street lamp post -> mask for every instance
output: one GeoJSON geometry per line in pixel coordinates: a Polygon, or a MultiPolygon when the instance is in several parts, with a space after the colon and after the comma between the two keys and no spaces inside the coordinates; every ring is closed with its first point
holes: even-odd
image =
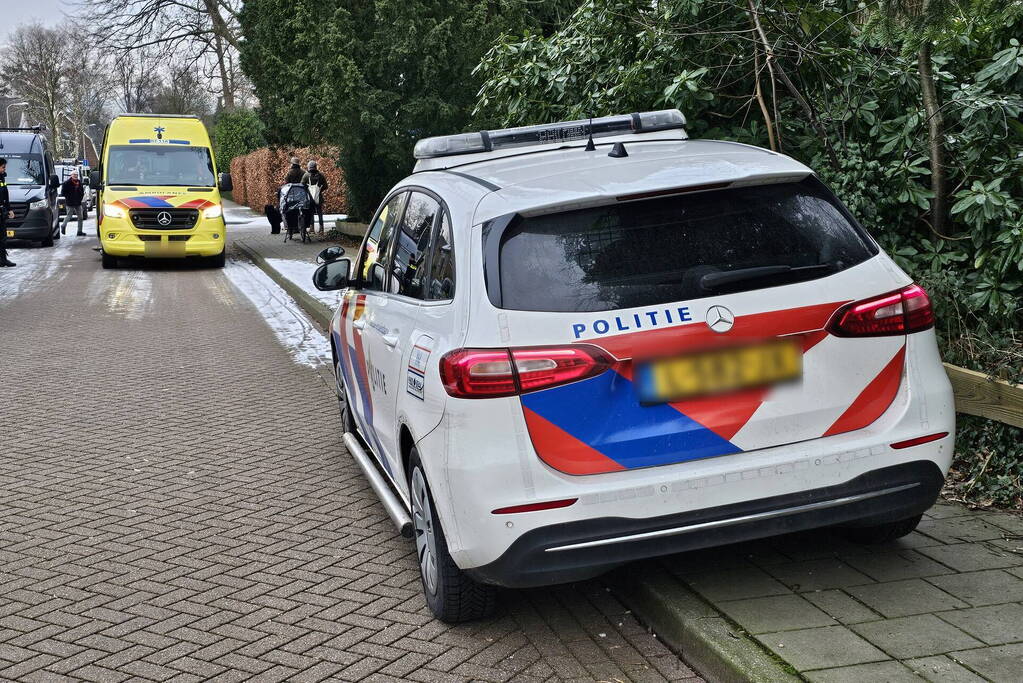
{"type": "Polygon", "coordinates": [[[14,106],[28,106],[30,103],[23,101],[21,102],[14,102],[9,104],[6,108],[6,119],[7,127],[9,128],[11,127],[10,120],[10,108],[14,106]]]}

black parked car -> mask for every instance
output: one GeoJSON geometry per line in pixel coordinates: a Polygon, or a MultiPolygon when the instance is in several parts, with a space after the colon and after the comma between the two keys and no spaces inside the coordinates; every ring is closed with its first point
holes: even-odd
{"type": "Polygon", "coordinates": [[[57,193],[60,179],[55,175],[53,160],[45,137],[40,128],[0,128],[0,157],[7,159],[7,181],[14,218],[7,220],[6,228],[9,239],[37,241],[45,247],[53,245],[55,239],[59,239],[59,215],[57,209],[57,193]]]}

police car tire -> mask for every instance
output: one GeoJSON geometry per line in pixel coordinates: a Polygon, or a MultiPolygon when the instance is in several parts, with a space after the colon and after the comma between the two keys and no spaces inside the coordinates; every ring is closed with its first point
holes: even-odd
{"type": "Polygon", "coordinates": [[[411,491],[414,472],[419,469],[429,504],[429,512],[435,540],[437,575],[436,590],[431,592],[424,576],[417,545],[417,563],[420,567],[420,573],[424,596],[433,614],[441,621],[453,624],[484,618],[492,614],[496,606],[496,587],[477,583],[455,564],[449,553],[441,524],[435,516],[436,507],[417,452],[413,447],[410,457],[409,469],[410,497],[416,494],[411,491]]]}
{"type": "Polygon", "coordinates": [[[914,531],[921,520],[923,515],[918,515],[913,517],[883,524],[864,527],[850,527],[843,529],[843,533],[848,539],[857,543],[873,545],[889,542],[905,536],[914,531]]]}
{"type": "Polygon", "coordinates": [[[356,426],[348,399],[347,392],[344,386],[344,382],[341,374],[340,363],[336,361],[334,370],[335,374],[336,389],[342,432],[356,434],[356,426]]]}
{"type": "Polygon", "coordinates": [[[102,256],[102,265],[103,269],[115,269],[117,266],[117,258],[108,254],[104,251],[101,256],[102,256]]]}

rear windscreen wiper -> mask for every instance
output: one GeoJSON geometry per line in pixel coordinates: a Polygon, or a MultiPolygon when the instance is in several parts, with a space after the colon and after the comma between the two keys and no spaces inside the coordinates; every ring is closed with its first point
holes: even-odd
{"type": "Polygon", "coordinates": [[[709,273],[703,276],[700,280],[701,287],[706,290],[718,289],[735,283],[771,277],[781,275],[792,275],[807,274],[819,271],[836,269],[840,263],[827,263],[794,267],[786,265],[776,265],[746,268],[728,271],[709,273]]]}

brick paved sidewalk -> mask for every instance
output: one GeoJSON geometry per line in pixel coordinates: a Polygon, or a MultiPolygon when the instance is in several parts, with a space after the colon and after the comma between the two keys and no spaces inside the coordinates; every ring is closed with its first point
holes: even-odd
{"type": "Polygon", "coordinates": [[[0,273],[0,584],[0,680],[311,681],[694,680],[694,673],[640,625],[599,581],[552,589],[505,593],[492,620],[454,627],[433,620],[423,600],[413,546],[399,536],[341,443],[332,391],[313,368],[296,363],[249,300],[233,285],[228,272],[182,264],[139,264],[103,271],[91,237],[54,248],[22,250],[16,287],[0,273]]]}
{"type": "Polygon", "coordinates": [[[657,563],[729,617],[773,653],[811,681],[995,681],[1018,682],[1023,678],[1023,521],[1019,516],[998,512],[972,511],[958,504],[940,502],[928,512],[916,533],[887,545],[867,547],[847,542],[833,532],[818,531],[669,557],[657,563]]]}

